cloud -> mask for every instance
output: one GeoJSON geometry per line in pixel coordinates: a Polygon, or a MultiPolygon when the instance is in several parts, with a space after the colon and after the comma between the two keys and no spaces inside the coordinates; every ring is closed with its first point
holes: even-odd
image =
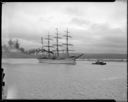
{"type": "Polygon", "coordinates": [[[71,15],[74,16],[82,16],[83,15],[83,11],[82,13],[83,9],[82,11],[78,6],[79,5],[76,5],[72,7],[67,7],[65,11],[66,13],[67,14],[71,16],[71,15]]]}
{"type": "Polygon", "coordinates": [[[127,45],[126,39],[118,37],[112,38],[113,37],[110,38],[109,36],[108,38],[102,39],[102,43],[98,43],[94,44],[97,45],[97,46],[102,48],[105,47],[103,48],[107,48],[112,49],[110,48],[119,49],[126,49],[127,45]]]}
{"type": "MultiPolygon", "coordinates": [[[[56,35],[56,29],[54,28],[58,27],[60,36],[66,35],[65,31],[68,26],[70,34],[73,37],[68,41],[74,44],[73,48],[77,51],[88,52],[108,52],[110,53],[114,51],[115,52],[120,53],[118,52],[123,52],[126,48],[126,31],[126,15],[127,17],[126,10],[126,3],[116,2],[113,3],[5,3],[2,8],[2,42],[6,42],[10,37],[13,38],[20,39],[20,40],[26,48],[37,47],[41,46],[40,45],[40,39],[43,35],[45,38],[48,33],[49,32],[52,37],[56,35]]],[[[59,42],[64,42],[65,40],[60,39],[62,40],[59,42]]]]}
{"type": "Polygon", "coordinates": [[[71,22],[72,23],[79,26],[88,25],[91,23],[87,20],[80,18],[76,18],[76,17],[72,19],[71,22]]]}
{"type": "Polygon", "coordinates": [[[71,33],[73,33],[73,39],[78,40],[81,42],[79,43],[73,43],[76,45],[75,48],[81,50],[79,51],[87,52],[85,51],[89,52],[87,51],[94,53],[104,52],[105,53],[112,53],[114,51],[116,53],[122,53],[126,52],[127,44],[127,38],[126,40],[127,35],[126,32],[122,31],[122,29],[118,28],[112,28],[107,24],[92,24],[88,30],[84,29],[83,30],[75,29],[71,29],[71,33]]]}
{"type": "Polygon", "coordinates": [[[22,39],[18,39],[19,42],[21,47],[24,47],[26,49],[37,48],[41,48],[42,44],[41,46],[41,43],[34,41],[22,39]]]}

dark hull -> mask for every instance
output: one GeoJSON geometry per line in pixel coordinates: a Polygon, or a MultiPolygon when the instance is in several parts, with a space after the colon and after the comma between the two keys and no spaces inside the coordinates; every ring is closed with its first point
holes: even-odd
{"type": "Polygon", "coordinates": [[[106,63],[93,63],[91,64],[102,65],[106,65],[106,63]]]}

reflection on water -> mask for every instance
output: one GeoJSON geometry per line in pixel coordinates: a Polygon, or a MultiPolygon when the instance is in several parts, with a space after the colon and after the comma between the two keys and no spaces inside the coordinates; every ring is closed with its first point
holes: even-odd
{"type": "Polygon", "coordinates": [[[96,99],[94,98],[101,99],[110,99],[108,98],[119,100],[126,100],[126,88],[127,81],[126,78],[127,72],[126,68],[126,63],[122,62],[108,62],[107,65],[101,66],[90,64],[93,62],[89,61],[77,61],[77,65],[56,64],[52,64],[40,63],[35,59],[5,59],[1,61],[3,62],[2,66],[4,69],[6,75],[5,76],[5,82],[8,88],[8,91],[9,97],[12,97],[20,99],[96,99]]]}

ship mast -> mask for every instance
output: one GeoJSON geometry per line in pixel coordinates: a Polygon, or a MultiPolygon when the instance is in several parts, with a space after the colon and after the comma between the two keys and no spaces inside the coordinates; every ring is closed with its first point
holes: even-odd
{"type": "Polygon", "coordinates": [[[58,28],[56,28],[57,32],[56,35],[55,39],[56,37],[56,46],[57,56],[59,56],[59,48],[60,44],[59,46],[59,40],[60,38],[58,32],[58,28]]]}
{"type": "Polygon", "coordinates": [[[68,46],[71,46],[73,44],[69,44],[68,41],[70,39],[67,39],[72,37],[70,36],[69,35],[69,34],[68,27],[66,33],[68,34],[64,35],[66,38],[66,43],[64,43],[66,46],[66,53],[68,58],[69,56],[69,50],[68,46]]]}
{"type": "Polygon", "coordinates": [[[43,48],[43,37],[41,37],[41,38],[42,50],[43,48]]]}
{"type": "Polygon", "coordinates": [[[44,39],[47,39],[48,41],[48,45],[44,47],[48,47],[48,57],[50,57],[50,47],[53,47],[51,46],[50,45],[50,40],[53,40],[49,38],[51,37],[50,36],[48,32],[48,37],[44,39]]]}

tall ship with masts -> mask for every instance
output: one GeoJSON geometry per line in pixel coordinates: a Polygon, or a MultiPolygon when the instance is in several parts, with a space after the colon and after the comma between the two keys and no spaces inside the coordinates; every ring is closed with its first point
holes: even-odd
{"type": "Polygon", "coordinates": [[[81,54],[78,56],[70,56],[69,51],[72,51],[70,50],[69,50],[69,46],[72,46],[72,44],[69,44],[69,38],[71,38],[71,35],[70,37],[69,32],[67,28],[66,35],[63,36],[66,38],[66,42],[62,44],[59,44],[59,39],[61,39],[60,35],[59,37],[58,29],[56,29],[57,32],[55,37],[54,37],[56,40],[56,44],[51,45],[51,39],[52,41],[50,34],[49,36],[49,32],[47,38],[45,38],[47,41],[47,45],[45,46],[43,44],[43,37],[41,38],[42,48],[43,53],[45,52],[45,54],[43,54],[42,55],[38,57],[39,62],[41,63],[45,63],[58,64],[76,64],[76,59],[80,57],[82,54],[81,54]],[[60,50],[59,48],[63,46],[65,46],[65,50],[60,50]],[[64,51],[67,53],[60,53],[60,51],[64,51]],[[45,48],[43,47],[47,47],[47,50],[43,49],[45,48]],[[56,48],[53,50],[51,50],[51,48],[56,48]]]}

